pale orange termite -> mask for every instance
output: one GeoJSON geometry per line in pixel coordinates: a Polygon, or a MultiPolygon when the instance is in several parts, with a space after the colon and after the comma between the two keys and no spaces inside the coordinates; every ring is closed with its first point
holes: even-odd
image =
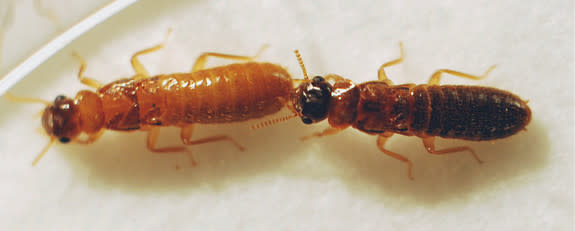
{"type": "Polygon", "coordinates": [[[400,42],[401,58],[384,64],[378,70],[378,80],[357,84],[340,76],[332,74],[323,77],[319,76],[309,79],[299,53],[295,51],[306,79],[293,91],[291,99],[292,103],[291,108],[301,118],[303,123],[310,124],[328,119],[330,127],[325,130],[302,138],[319,137],[333,134],[351,126],[365,133],[378,136],[377,145],[383,153],[408,164],[408,176],[412,179],[412,162],[407,158],[384,147],[387,140],[394,134],[419,137],[430,154],[446,154],[464,151],[469,151],[477,161],[482,162],[474,151],[466,146],[461,146],[438,150],[435,147],[435,137],[480,141],[500,139],[513,135],[524,129],[531,119],[531,111],[526,102],[510,92],[490,87],[474,86],[438,85],[441,75],[445,73],[460,77],[477,80],[484,78],[495,66],[491,67],[485,74],[478,76],[451,70],[443,69],[434,73],[427,84],[421,85],[411,84],[393,85],[383,69],[402,62],[404,58],[403,48],[400,42]]]}
{"type": "MultiPolygon", "coordinates": [[[[95,91],[81,90],[74,99],[59,95],[53,102],[44,102],[47,106],[43,112],[42,124],[46,132],[51,138],[50,143],[33,162],[34,166],[56,140],[65,143],[73,142],[87,144],[96,141],[105,130],[127,131],[142,130],[147,131],[147,148],[153,152],[180,152],[186,150],[185,147],[172,147],[156,148],[156,141],[161,126],[175,126],[181,128],[180,138],[184,144],[191,145],[226,140],[231,142],[241,150],[245,149],[238,142],[226,135],[213,136],[197,140],[191,140],[194,123],[207,124],[239,122],[263,117],[280,111],[288,100],[293,86],[290,74],[281,66],[269,63],[252,62],[257,56],[252,57],[213,53],[204,53],[196,61],[190,73],[165,74],[150,76],[144,67],[138,60],[138,56],[162,49],[165,43],[137,52],[131,57],[131,64],[136,73],[133,77],[115,81],[105,85],[83,75],[86,65],[83,58],[78,77],[82,83],[95,89],[95,91]],[[239,63],[203,69],[208,57],[248,61],[244,63],[239,63]],[[87,139],[79,139],[80,134],[85,134],[87,139]]],[[[38,102],[39,100],[12,97],[18,101],[38,102]]]]}

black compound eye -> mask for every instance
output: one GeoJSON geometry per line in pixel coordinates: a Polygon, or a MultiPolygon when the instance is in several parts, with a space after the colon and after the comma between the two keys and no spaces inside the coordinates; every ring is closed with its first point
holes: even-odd
{"type": "Polygon", "coordinates": [[[304,124],[312,124],[313,122],[310,118],[306,117],[302,117],[301,119],[304,124]]]}
{"type": "Polygon", "coordinates": [[[322,82],[326,80],[321,76],[315,76],[312,80],[312,82],[322,82]]]}
{"type": "Polygon", "coordinates": [[[63,95],[58,95],[55,99],[54,101],[57,102],[65,99],[67,98],[63,95]]]}
{"type": "Polygon", "coordinates": [[[59,138],[59,141],[62,143],[66,143],[70,142],[70,139],[66,137],[63,137],[59,138]]]}

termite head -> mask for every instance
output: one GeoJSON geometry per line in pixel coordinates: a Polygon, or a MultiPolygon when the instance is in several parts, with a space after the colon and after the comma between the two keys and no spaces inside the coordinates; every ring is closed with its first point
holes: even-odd
{"type": "Polygon", "coordinates": [[[310,81],[306,81],[300,84],[291,95],[291,100],[295,111],[301,119],[303,123],[310,124],[322,121],[327,117],[328,113],[332,89],[332,85],[320,76],[316,76],[310,81]]]}
{"type": "Polygon", "coordinates": [[[68,143],[79,135],[80,131],[78,109],[73,99],[61,95],[56,97],[53,104],[46,107],[42,116],[42,124],[47,134],[54,138],[58,139],[62,143],[68,143]]]}
{"type": "Polygon", "coordinates": [[[291,93],[291,99],[293,107],[292,110],[301,118],[303,123],[308,124],[319,122],[325,119],[328,114],[331,92],[334,87],[321,76],[317,76],[310,80],[308,77],[307,72],[298,50],[294,50],[295,53],[301,68],[304,75],[303,82],[291,93]]]}

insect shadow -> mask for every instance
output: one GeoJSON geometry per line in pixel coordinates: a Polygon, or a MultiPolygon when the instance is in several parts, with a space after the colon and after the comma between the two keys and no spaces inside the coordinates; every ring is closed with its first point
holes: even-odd
{"type": "MultiPolygon", "coordinates": [[[[145,134],[136,132],[127,134],[111,133],[103,137],[91,146],[79,145],[58,146],[53,149],[58,150],[77,176],[86,177],[86,183],[95,188],[105,190],[112,188],[136,193],[157,192],[174,193],[196,189],[202,186],[206,186],[216,190],[224,188],[230,184],[242,184],[260,175],[272,174],[297,161],[297,156],[305,147],[301,145],[295,145],[299,132],[289,121],[277,129],[265,129],[254,132],[249,130],[244,123],[229,125],[217,125],[197,126],[198,136],[207,136],[224,133],[236,138],[247,147],[242,153],[227,143],[198,145],[190,148],[199,165],[193,167],[185,154],[160,154],[149,152],[142,143],[145,138],[145,134]]],[[[176,128],[167,128],[162,130],[161,145],[177,144],[180,138],[176,128]]]]}
{"type": "Polygon", "coordinates": [[[377,140],[372,136],[361,135],[357,132],[348,132],[318,141],[326,144],[321,144],[321,159],[327,163],[333,164],[338,171],[336,177],[342,178],[348,186],[350,191],[362,195],[392,200],[399,198],[420,204],[430,206],[443,202],[453,200],[460,200],[472,197],[475,192],[488,190],[498,185],[511,183],[516,178],[536,173],[545,167],[549,157],[550,141],[546,130],[540,121],[534,120],[528,128],[529,130],[512,137],[494,142],[482,142],[478,143],[444,139],[438,139],[438,147],[466,144],[475,149],[485,163],[479,165],[470,155],[447,155],[439,156],[428,154],[425,150],[420,140],[408,137],[395,138],[391,140],[389,150],[399,150],[408,155],[414,164],[415,181],[411,181],[407,178],[404,170],[405,166],[380,152],[374,144],[377,140]]]}

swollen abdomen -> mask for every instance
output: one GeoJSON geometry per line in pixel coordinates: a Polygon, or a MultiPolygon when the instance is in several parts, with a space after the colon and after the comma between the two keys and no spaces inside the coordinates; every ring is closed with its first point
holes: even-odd
{"type": "Polygon", "coordinates": [[[285,69],[273,64],[263,63],[246,63],[242,64],[235,64],[203,70],[195,72],[160,76],[147,80],[147,84],[142,84],[142,89],[146,89],[139,95],[142,122],[158,125],[177,125],[189,123],[221,123],[242,121],[261,117],[279,111],[284,105],[282,99],[286,99],[292,86],[291,78],[285,69]]]}
{"type": "Polygon", "coordinates": [[[512,135],[523,129],[529,122],[531,118],[531,111],[524,101],[517,96],[505,91],[493,88],[472,86],[437,86],[421,85],[413,88],[413,117],[411,128],[415,133],[422,132],[426,135],[469,140],[490,140],[502,138],[512,135]]]}
{"type": "Polygon", "coordinates": [[[461,86],[401,85],[389,86],[379,81],[362,83],[356,87],[359,89],[359,100],[356,108],[357,112],[353,124],[355,128],[370,134],[378,134],[389,132],[423,137],[432,136],[470,140],[490,140],[502,138],[512,135],[523,129],[529,122],[531,118],[531,112],[526,103],[517,96],[505,91],[493,88],[472,86],[461,86]]]}

